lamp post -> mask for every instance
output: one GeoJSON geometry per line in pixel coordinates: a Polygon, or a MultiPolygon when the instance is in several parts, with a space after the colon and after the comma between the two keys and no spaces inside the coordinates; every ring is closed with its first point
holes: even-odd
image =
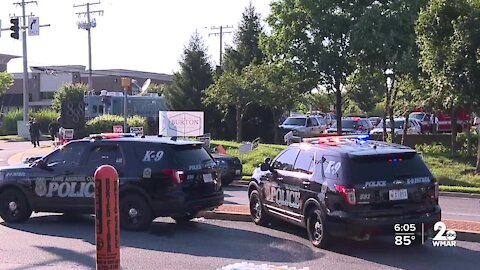
{"type": "Polygon", "coordinates": [[[123,130],[126,134],[127,130],[127,97],[128,91],[131,87],[131,79],[127,77],[122,77],[121,80],[121,84],[124,90],[124,102],[123,107],[124,121],[123,130]]]}
{"type": "MultiPolygon", "coordinates": [[[[393,115],[390,115],[391,109],[392,87],[393,89],[394,79],[395,74],[393,70],[394,69],[386,69],[384,73],[386,77],[386,95],[385,110],[383,118],[383,141],[387,141],[387,134],[386,127],[387,129],[386,122],[387,114],[389,114],[390,120],[390,124],[392,132],[393,135],[394,133],[394,128],[393,115]]],[[[392,136],[392,143],[394,139],[392,136]]]]}

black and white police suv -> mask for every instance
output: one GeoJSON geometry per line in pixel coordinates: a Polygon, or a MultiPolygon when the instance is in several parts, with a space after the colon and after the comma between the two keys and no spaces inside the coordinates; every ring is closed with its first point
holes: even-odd
{"type": "Polygon", "coordinates": [[[347,237],[363,240],[369,239],[373,235],[394,235],[394,224],[413,224],[418,241],[414,243],[423,243],[420,236],[426,237],[426,232],[430,232],[436,222],[441,220],[441,210],[438,204],[438,183],[417,152],[409,147],[381,142],[368,140],[367,135],[303,139],[304,142],[291,145],[283,151],[272,161],[268,158],[254,172],[248,190],[250,210],[253,221],[260,225],[266,224],[272,216],[306,228],[309,238],[315,247],[325,247],[333,237],[347,237]]]}
{"type": "Polygon", "coordinates": [[[170,216],[178,222],[184,222],[193,218],[199,211],[212,209],[223,204],[224,196],[214,159],[202,146],[202,142],[179,140],[175,138],[145,137],[136,137],[125,134],[101,134],[84,139],[71,142],[32,163],[0,168],[0,217],[7,222],[22,222],[28,219],[32,212],[53,212],[74,214],[81,213],[94,213],[94,172],[101,165],[107,164],[115,167],[119,175],[120,217],[121,227],[128,230],[145,230],[157,216],[170,216]]]}

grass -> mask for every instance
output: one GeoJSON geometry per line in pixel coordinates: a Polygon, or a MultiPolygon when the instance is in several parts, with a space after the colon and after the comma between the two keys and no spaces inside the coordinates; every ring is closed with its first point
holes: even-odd
{"type": "Polygon", "coordinates": [[[26,140],[18,135],[2,135],[1,137],[0,135],[0,140],[11,141],[24,141],[26,140]]]}
{"type": "MultiPolygon", "coordinates": [[[[475,174],[475,162],[474,158],[468,159],[459,156],[453,157],[446,153],[433,153],[423,152],[423,158],[433,173],[437,178],[441,186],[442,191],[468,192],[471,193],[480,193],[480,175],[475,174]]],[[[244,167],[242,180],[249,180],[254,169],[258,167],[263,161],[265,157],[269,157],[273,158],[281,151],[287,147],[283,145],[260,144],[258,148],[247,154],[240,154],[238,148],[240,144],[235,142],[228,141],[212,140],[212,147],[221,144],[226,150],[228,154],[239,157],[244,167]]]]}

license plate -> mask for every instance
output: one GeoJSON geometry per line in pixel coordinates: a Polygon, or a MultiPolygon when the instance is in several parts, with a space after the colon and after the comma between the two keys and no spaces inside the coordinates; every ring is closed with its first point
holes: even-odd
{"type": "Polygon", "coordinates": [[[203,174],[203,179],[205,183],[213,182],[212,174],[203,174]]]}
{"type": "Polygon", "coordinates": [[[241,170],[240,169],[236,169],[238,170],[235,170],[235,175],[240,175],[241,174],[241,170]]]}
{"type": "Polygon", "coordinates": [[[397,190],[389,190],[389,199],[392,200],[401,200],[408,199],[408,194],[407,189],[401,189],[397,190]]]}

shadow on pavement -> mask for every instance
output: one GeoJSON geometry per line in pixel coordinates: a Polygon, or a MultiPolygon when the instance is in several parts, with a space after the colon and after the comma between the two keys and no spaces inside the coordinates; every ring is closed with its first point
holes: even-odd
{"type": "MultiPolygon", "coordinates": [[[[222,222],[218,225],[200,220],[181,225],[173,223],[167,218],[162,218],[161,222],[155,221],[148,232],[137,232],[121,231],[121,246],[166,252],[199,256],[261,261],[277,263],[296,263],[314,260],[324,256],[324,252],[298,242],[244,229],[226,227],[228,223],[222,222]]],[[[93,216],[83,216],[79,218],[65,218],[59,215],[48,215],[44,216],[33,217],[25,223],[13,224],[0,223],[1,225],[18,230],[41,235],[79,239],[95,245],[95,229],[93,216]]],[[[75,251],[45,247],[50,252],[54,252],[60,255],[75,251]]],[[[80,256],[78,263],[90,265],[95,262],[80,256]]]]}

